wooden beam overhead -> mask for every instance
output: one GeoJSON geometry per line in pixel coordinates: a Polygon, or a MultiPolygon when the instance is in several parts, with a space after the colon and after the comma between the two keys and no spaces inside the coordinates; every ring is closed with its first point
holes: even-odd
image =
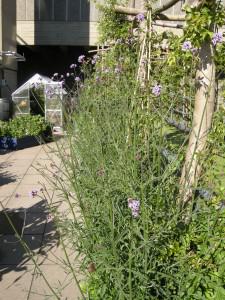
{"type": "Polygon", "coordinates": [[[135,15],[135,16],[139,14],[140,13],[146,14],[147,11],[143,11],[142,9],[133,8],[131,7],[127,7],[116,5],[115,6],[115,11],[122,14],[131,15],[135,15]]]}
{"type": "MultiPolygon", "coordinates": [[[[160,12],[168,8],[173,2],[173,5],[177,2],[179,1],[175,0],[171,0],[171,1],[159,8],[152,12],[156,15],[156,19],[158,20],[177,21],[185,21],[185,16],[179,15],[171,15],[163,14],[160,12]]],[[[139,9],[137,8],[127,7],[116,5],[115,7],[115,11],[122,14],[131,15],[135,16],[142,13],[142,14],[146,14],[148,12],[145,10],[139,9]]]]}

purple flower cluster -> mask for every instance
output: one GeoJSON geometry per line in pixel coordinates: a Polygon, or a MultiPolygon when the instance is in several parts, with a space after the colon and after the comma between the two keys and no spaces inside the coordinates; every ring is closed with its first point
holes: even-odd
{"type": "Polygon", "coordinates": [[[128,208],[131,209],[132,216],[135,218],[137,218],[139,216],[140,210],[140,200],[136,199],[128,198],[128,208]]]}
{"type": "Polygon", "coordinates": [[[76,76],[74,80],[77,82],[80,82],[81,81],[80,77],[77,76],[77,78],[76,76]]]}
{"type": "Polygon", "coordinates": [[[91,62],[93,65],[96,64],[97,61],[99,57],[96,53],[96,55],[94,55],[91,61],[91,62]]]}
{"type": "Polygon", "coordinates": [[[38,190],[34,190],[36,189],[33,190],[29,192],[29,196],[32,198],[36,197],[38,194],[38,190]]]}
{"type": "Polygon", "coordinates": [[[75,64],[71,64],[70,67],[72,69],[77,67],[77,65],[75,64]]]}
{"type": "Polygon", "coordinates": [[[140,14],[136,15],[136,17],[135,17],[138,22],[140,22],[144,21],[145,17],[143,13],[138,13],[140,14]]]}
{"type": "Polygon", "coordinates": [[[50,222],[54,219],[54,216],[53,215],[49,213],[47,216],[47,221],[50,222]]]}
{"type": "Polygon", "coordinates": [[[156,96],[160,96],[161,92],[161,87],[162,89],[161,85],[156,84],[152,89],[152,93],[156,96]]]}
{"type": "Polygon", "coordinates": [[[212,38],[212,42],[215,47],[217,44],[217,43],[221,43],[223,39],[223,34],[220,32],[216,33],[215,33],[212,38]]]}
{"type": "Polygon", "coordinates": [[[85,59],[85,55],[80,55],[78,58],[78,62],[81,63],[83,63],[85,59]]]}
{"type": "Polygon", "coordinates": [[[190,41],[184,41],[183,45],[182,46],[182,51],[185,51],[192,50],[193,46],[192,48],[192,45],[190,41]]]}

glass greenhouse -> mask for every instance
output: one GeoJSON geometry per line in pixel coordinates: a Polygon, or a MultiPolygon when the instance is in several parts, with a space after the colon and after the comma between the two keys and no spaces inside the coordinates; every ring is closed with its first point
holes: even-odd
{"type": "Polygon", "coordinates": [[[36,74],[12,93],[12,98],[14,109],[14,115],[37,114],[41,114],[45,116],[45,120],[51,124],[56,128],[62,128],[63,124],[63,108],[64,98],[67,94],[65,90],[62,85],[62,82],[57,82],[52,80],[48,77],[36,74]]]}

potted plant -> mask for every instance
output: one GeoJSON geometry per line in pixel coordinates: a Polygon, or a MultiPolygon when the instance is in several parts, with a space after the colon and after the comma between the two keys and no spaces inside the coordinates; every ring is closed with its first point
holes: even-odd
{"type": "Polygon", "coordinates": [[[12,149],[24,147],[33,146],[41,143],[42,141],[41,135],[45,132],[48,126],[43,117],[39,115],[26,115],[18,116],[8,122],[1,122],[0,126],[0,130],[1,142],[0,147],[4,149],[12,149]]]}

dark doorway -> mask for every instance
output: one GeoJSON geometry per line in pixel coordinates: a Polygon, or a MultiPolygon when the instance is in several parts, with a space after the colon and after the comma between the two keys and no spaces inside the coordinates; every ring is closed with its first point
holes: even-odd
{"type": "Polygon", "coordinates": [[[18,65],[18,86],[23,83],[36,73],[47,76],[52,77],[54,73],[58,73],[60,75],[64,75],[68,72],[70,72],[70,65],[76,63],[79,56],[83,54],[88,56],[88,51],[90,47],[64,46],[18,46],[18,53],[23,54],[27,60],[23,63],[18,65]]]}

